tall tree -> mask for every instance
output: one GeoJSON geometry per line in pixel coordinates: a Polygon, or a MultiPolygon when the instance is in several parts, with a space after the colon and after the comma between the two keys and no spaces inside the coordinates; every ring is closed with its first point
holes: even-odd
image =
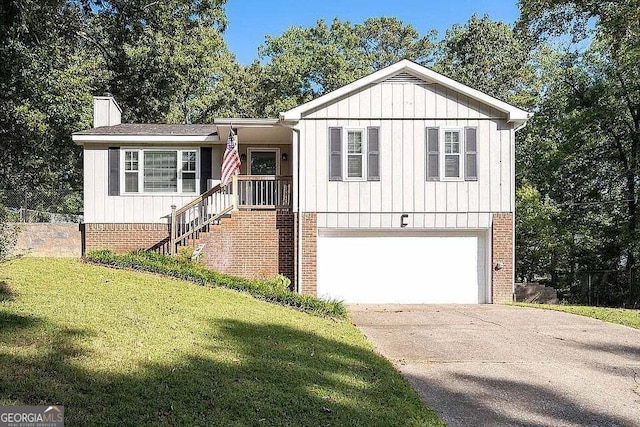
{"type": "MultiPolygon", "coordinates": [[[[607,257],[593,256],[594,262],[614,267],[621,264],[628,270],[636,268],[640,250],[638,191],[640,152],[640,47],[640,3],[636,0],[603,1],[585,0],[521,0],[522,19],[521,26],[528,29],[541,40],[555,36],[569,35],[573,41],[582,41],[590,46],[586,49],[574,49],[562,57],[562,64],[551,94],[560,94],[564,99],[564,107],[557,109],[560,115],[551,121],[560,123],[560,147],[566,155],[561,167],[574,169],[575,176],[563,175],[573,198],[585,198],[576,200],[572,206],[580,206],[583,216],[599,206],[606,205],[606,212],[602,213],[601,224],[614,235],[600,242],[601,252],[607,257]],[[599,203],[591,206],[583,204],[587,200],[599,203]]],[[[556,182],[548,185],[559,192],[556,182]]]]}
{"type": "Polygon", "coordinates": [[[80,35],[87,41],[87,45],[103,58],[110,75],[104,89],[114,94],[124,107],[124,120],[144,122],[178,121],[185,122],[196,120],[204,107],[200,104],[201,99],[212,92],[221,71],[222,64],[230,58],[222,36],[227,24],[223,7],[227,0],[170,0],[151,2],[147,0],[79,0],[82,5],[85,25],[80,35]]]}
{"type": "Polygon", "coordinates": [[[435,66],[435,70],[463,83],[503,100],[524,108],[531,108],[536,105],[539,89],[538,78],[532,58],[532,49],[531,40],[523,32],[517,33],[504,22],[493,21],[486,15],[481,18],[474,14],[465,25],[455,25],[447,31],[445,37],[438,45],[435,66]]]}
{"type": "Polygon", "coordinates": [[[31,192],[40,192],[41,200],[30,200],[28,207],[37,208],[36,203],[58,191],[64,193],[79,188],[81,175],[80,150],[71,142],[70,134],[81,126],[90,126],[91,93],[95,88],[95,82],[101,78],[100,64],[81,50],[76,35],[81,25],[79,10],[65,0],[33,1],[32,0],[0,2],[0,113],[0,194],[4,202],[15,205],[28,198],[31,192]]]}
{"type": "MultiPolygon", "coordinates": [[[[232,70],[235,60],[226,48],[222,35],[226,22],[223,6],[226,0],[170,0],[159,2],[144,0],[9,0],[0,3],[0,155],[0,203],[11,198],[11,203],[46,209],[51,207],[33,205],[39,200],[58,207],[70,205],[70,201],[56,196],[81,187],[81,151],[70,139],[74,131],[91,126],[91,94],[112,92],[124,108],[124,120],[146,122],[196,122],[211,116],[222,103],[218,96],[222,84],[229,81],[227,70],[232,70]],[[29,193],[37,193],[38,198],[29,199],[29,193]]],[[[76,192],[74,203],[78,209],[81,203],[76,192]]]]}
{"type": "Polygon", "coordinates": [[[413,26],[404,24],[396,18],[383,17],[367,19],[363,24],[355,24],[335,18],[329,26],[322,19],[312,28],[292,27],[279,37],[267,36],[265,43],[259,49],[260,59],[266,62],[262,78],[261,87],[266,95],[260,108],[265,115],[272,115],[310,100],[402,59],[410,59],[420,63],[428,63],[433,52],[432,33],[422,37],[413,26]]]}

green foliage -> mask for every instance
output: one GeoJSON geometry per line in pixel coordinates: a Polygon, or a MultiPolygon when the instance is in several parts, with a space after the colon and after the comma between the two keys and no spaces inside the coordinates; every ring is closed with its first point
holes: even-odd
{"type": "Polygon", "coordinates": [[[536,274],[552,272],[557,269],[559,260],[567,256],[563,251],[565,247],[562,243],[562,236],[556,225],[560,211],[558,207],[553,205],[549,197],[542,198],[538,190],[525,182],[517,189],[516,196],[516,270],[516,277],[521,280],[526,279],[533,282],[536,274]]]}
{"type": "Polygon", "coordinates": [[[531,108],[535,106],[540,88],[539,81],[532,59],[532,46],[527,37],[515,32],[505,23],[490,20],[486,15],[480,18],[474,14],[464,26],[455,25],[447,31],[444,40],[438,44],[434,69],[462,83],[522,108],[531,108]]]}
{"type": "Polygon", "coordinates": [[[186,246],[184,247],[180,247],[177,254],[176,253],[176,258],[179,262],[184,263],[188,263],[192,262],[192,258],[195,250],[194,247],[190,246],[186,246]]]}
{"type": "Polygon", "coordinates": [[[30,1],[3,1],[0,7],[1,24],[0,29],[0,154],[3,166],[0,170],[0,193],[8,189],[22,194],[29,189],[46,192],[56,190],[68,191],[81,186],[81,149],[71,142],[71,132],[90,125],[91,111],[91,95],[95,81],[100,79],[99,61],[85,54],[80,47],[76,34],[81,28],[80,11],[62,0],[30,1]]]}
{"type": "Polygon", "coordinates": [[[362,24],[354,24],[336,19],[329,25],[320,19],[314,27],[306,28],[294,26],[278,37],[267,36],[265,42],[259,49],[260,59],[265,62],[260,86],[263,96],[259,110],[266,115],[275,116],[278,112],[287,110],[340,87],[402,59],[410,59],[420,63],[428,62],[433,52],[432,33],[422,37],[413,26],[404,24],[395,17],[369,18],[362,24]]]}
{"type": "Polygon", "coordinates": [[[251,280],[223,274],[208,270],[202,266],[179,257],[170,257],[146,251],[138,251],[123,255],[117,255],[108,250],[100,250],[87,253],[86,258],[89,262],[121,268],[127,268],[156,273],[189,281],[206,286],[222,286],[234,290],[246,292],[258,298],[294,308],[317,315],[339,318],[345,318],[347,314],[345,306],[341,302],[333,301],[325,301],[309,295],[303,295],[290,291],[282,279],[268,280],[251,280]]]}
{"type": "Polygon", "coordinates": [[[274,289],[276,289],[280,291],[292,290],[291,287],[291,280],[285,276],[280,274],[272,278],[267,281],[272,285],[274,289]]]}
{"type": "MultiPolygon", "coordinates": [[[[92,126],[92,95],[112,92],[123,108],[124,120],[146,122],[197,122],[214,116],[222,103],[221,96],[229,93],[219,89],[231,79],[223,76],[234,59],[227,49],[222,36],[226,23],[222,0],[172,0],[157,2],[142,0],[43,0],[11,0],[0,3],[0,156],[4,165],[0,170],[0,200],[12,194],[33,193],[45,198],[71,193],[82,186],[82,150],[71,141],[71,133],[92,126]]],[[[76,207],[65,206],[63,211],[77,213],[78,201],[68,201],[76,207]]]]}
{"type": "Polygon", "coordinates": [[[640,59],[640,24],[637,19],[638,3],[633,0],[596,2],[591,0],[559,1],[521,0],[522,20],[519,26],[528,30],[540,40],[555,36],[569,36],[572,41],[582,40],[582,44],[570,45],[563,51],[547,49],[545,56],[540,59],[540,74],[544,89],[538,112],[522,136],[518,154],[519,179],[525,178],[562,208],[558,228],[571,237],[567,268],[593,270],[625,268],[628,272],[635,269],[640,251],[639,216],[640,140],[640,70],[637,65],[640,59]]]}
{"type": "Polygon", "coordinates": [[[17,225],[9,223],[9,216],[7,212],[4,207],[0,203],[0,261],[5,260],[14,246],[16,242],[17,236],[19,229],[17,225]]]}

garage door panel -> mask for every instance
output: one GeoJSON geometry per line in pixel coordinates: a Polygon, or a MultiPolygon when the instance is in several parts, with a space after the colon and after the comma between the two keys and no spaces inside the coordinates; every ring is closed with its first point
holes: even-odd
{"type": "Polygon", "coordinates": [[[341,234],[321,233],[318,240],[318,293],[320,297],[338,299],[350,303],[462,303],[469,304],[484,302],[484,252],[483,239],[478,235],[417,235],[369,234],[360,232],[356,234],[341,234]]]}

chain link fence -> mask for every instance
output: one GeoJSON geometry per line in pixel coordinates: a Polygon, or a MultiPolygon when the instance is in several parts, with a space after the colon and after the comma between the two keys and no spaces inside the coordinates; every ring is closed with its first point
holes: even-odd
{"type": "Polygon", "coordinates": [[[553,280],[546,284],[555,288],[558,292],[559,299],[567,303],[594,306],[601,306],[631,308],[635,309],[640,308],[640,274],[636,271],[612,270],[593,270],[591,271],[580,271],[558,274],[553,280]]]}
{"type": "Polygon", "coordinates": [[[59,190],[39,191],[0,191],[0,206],[4,209],[6,220],[10,222],[49,223],[81,223],[83,219],[82,211],[83,207],[82,191],[59,190]]]}

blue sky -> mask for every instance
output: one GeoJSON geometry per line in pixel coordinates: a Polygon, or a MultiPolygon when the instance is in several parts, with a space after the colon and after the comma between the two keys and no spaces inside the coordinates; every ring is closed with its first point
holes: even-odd
{"type": "Polygon", "coordinates": [[[493,19],[513,23],[518,18],[518,9],[517,0],[323,0],[228,0],[226,8],[229,24],[226,37],[230,50],[235,53],[239,62],[246,65],[252,62],[257,55],[257,48],[264,40],[265,35],[279,35],[292,25],[308,27],[313,25],[320,18],[330,21],[335,17],[353,22],[361,22],[370,17],[383,16],[396,16],[406,24],[412,23],[422,35],[431,29],[438,30],[440,39],[448,27],[456,23],[462,24],[468,20],[473,13],[480,15],[487,14],[493,19]]]}

